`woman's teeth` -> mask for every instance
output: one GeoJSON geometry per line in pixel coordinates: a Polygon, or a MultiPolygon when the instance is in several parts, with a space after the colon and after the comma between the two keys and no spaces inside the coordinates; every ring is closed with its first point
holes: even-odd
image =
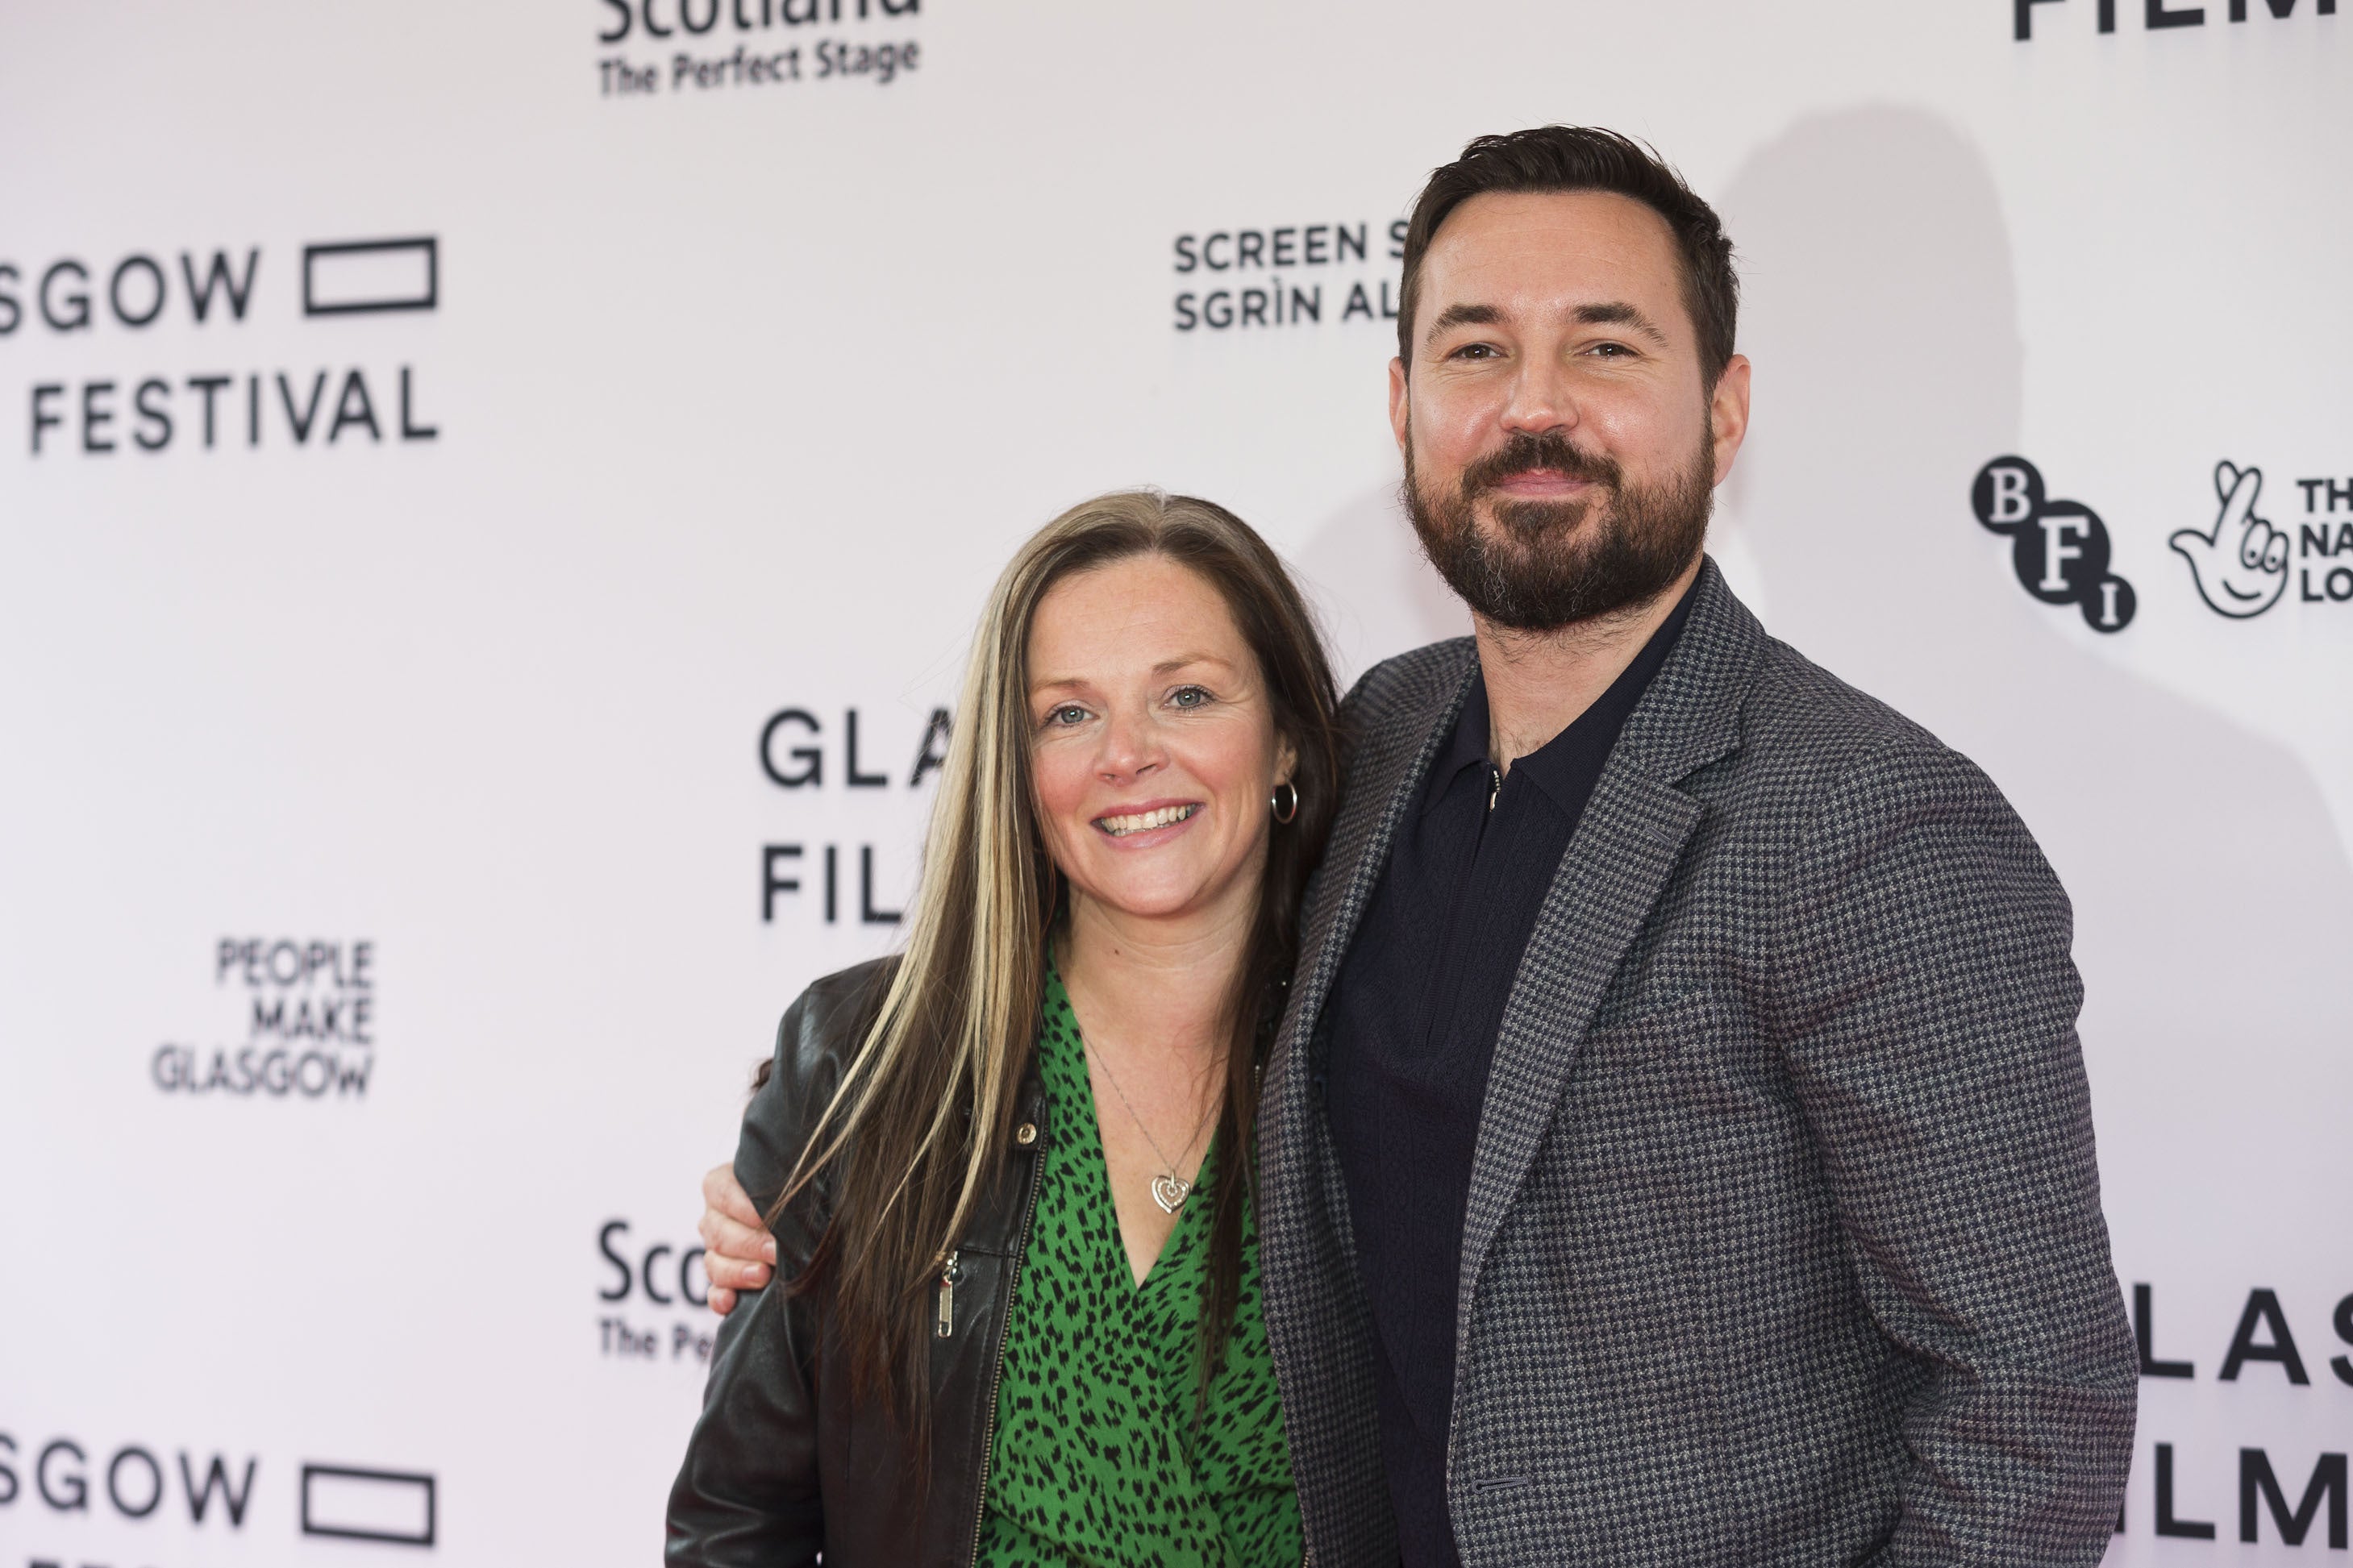
{"type": "Polygon", "coordinates": [[[1198,809],[1198,805],[1184,805],[1131,816],[1105,816],[1097,819],[1097,825],[1112,836],[1119,837],[1167,826],[1187,819],[1198,809]]]}

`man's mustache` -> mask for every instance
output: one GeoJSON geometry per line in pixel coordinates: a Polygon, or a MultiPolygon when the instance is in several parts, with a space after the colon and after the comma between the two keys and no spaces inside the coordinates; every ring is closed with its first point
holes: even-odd
{"type": "Polygon", "coordinates": [[[1551,470],[1575,479],[1601,483],[1615,489],[1622,477],[1619,464],[1605,456],[1585,453],[1574,446],[1564,433],[1555,430],[1540,434],[1514,433],[1504,447],[1465,466],[1461,481],[1461,493],[1465,500],[1472,499],[1518,475],[1537,470],[1551,470]]]}

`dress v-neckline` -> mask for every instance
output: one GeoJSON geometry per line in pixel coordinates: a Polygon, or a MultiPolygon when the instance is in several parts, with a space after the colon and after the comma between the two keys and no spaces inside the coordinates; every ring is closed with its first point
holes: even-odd
{"type": "Polygon", "coordinates": [[[1211,1215],[1179,1213],[1159,1256],[1139,1282],[1119,1231],[1082,1045],[1060,986],[1049,994],[1037,1047],[1050,1121],[1040,1140],[1038,1202],[1008,1324],[979,1560],[987,1568],[1074,1560],[1121,1568],[1179,1562],[1229,1568],[1295,1568],[1303,1549],[1261,1299],[1247,1187],[1242,1191],[1242,1251],[1229,1336],[1215,1370],[1200,1364],[1211,1215]]]}
{"type": "Polygon", "coordinates": [[[1080,1045],[1074,1077],[1085,1093],[1088,1159],[1084,1162],[1090,1183],[1094,1185],[1106,1211],[1111,1241],[1137,1300],[1145,1296],[1154,1280],[1164,1277],[1192,1219],[1196,1200],[1206,1193],[1201,1181],[1218,1144],[1214,1132],[1189,1180],[1191,1184],[1176,1215],[1176,1221],[1143,1277],[1134,1273],[1111,1181],[1107,1152],[1102,1134],[1100,1102],[1096,1099],[1082,1027],[1058,971],[1049,967],[1050,1005],[1057,999],[1070,1020],[1071,1038],[1080,1045]]]}

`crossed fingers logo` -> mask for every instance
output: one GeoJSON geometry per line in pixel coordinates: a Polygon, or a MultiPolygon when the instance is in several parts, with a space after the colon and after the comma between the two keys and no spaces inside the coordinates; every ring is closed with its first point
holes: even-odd
{"type": "Polygon", "coordinates": [[[2253,512],[2263,480],[2259,468],[2240,468],[2225,459],[2217,465],[2214,482],[2221,510],[2211,531],[2185,529],[2172,534],[2169,545],[2189,562],[2199,594],[2211,609],[2226,616],[2243,619],[2263,614],[2282,597],[2288,580],[2289,536],[2253,512]]]}
{"type": "Polygon", "coordinates": [[[2111,545],[2105,523],[2092,509],[2079,501],[2049,499],[2040,470],[2023,458],[2005,455],[1988,463],[1978,471],[1972,488],[1972,509],[1982,526],[2012,541],[2012,565],[2021,585],[2042,603],[2077,605],[2087,625],[2100,633],[2115,633],[2131,623],[2137,599],[2131,584],[2110,571],[2111,545]]]}

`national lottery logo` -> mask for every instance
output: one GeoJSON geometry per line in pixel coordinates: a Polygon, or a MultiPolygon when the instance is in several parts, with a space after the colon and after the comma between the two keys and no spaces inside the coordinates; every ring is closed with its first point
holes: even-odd
{"type": "Polygon", "coordinates": [[[2131,584],[2110,570],[2113,549],[2105,524],[2092,508],[2077,500],[2050,498],[2041,471],[2023,457],[2003,456],[1986,463],[1977,474],[1971,491],[1973,511],[1982,526],[2012,541],[2012,567],[2022,588],[2044,604],[2076,605],[2091,629],[2105,634],[2121,631],[2133,621],[2137,599],[2131,584]]]}
{"type": "Polygon", "coordinates": [[[2260,468],[2239,468],[2226,459],[2216,466],[2214,483],[2221,511],[2211,530],[2184,529],[2172,534],[2169,546],[2188,561],[2200,595],[2218,615],[2244,619],[2265,612],[2280,600],[2288,584],[2290,538],[2254,511],[2263,480],[2260,468]]]}
{"type": "Polygon", "coordinates": [[[2187,563],[2196,592],[2209,608],[2230,620],[2245,621],[2263,616],[2284,600],[2316,605],[2353,605],[2353,479],[2327,475],[2297,477],[2279,487],[2280,501],[2263,501],[2263,470],[2224,459],[2215,466],[2213,479],[2214,521],[2174,531],[2168,544],[2187,563]],[[2280,503],[2302,513],[2278,525],[2263,512],[2280,503]]]}

